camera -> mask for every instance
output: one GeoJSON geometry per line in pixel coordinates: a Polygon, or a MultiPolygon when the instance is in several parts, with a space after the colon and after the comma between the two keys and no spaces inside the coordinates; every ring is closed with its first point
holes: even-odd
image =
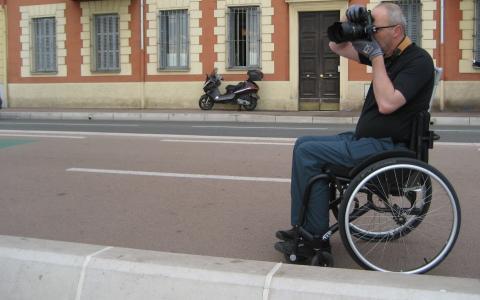
{"type": "Polygon", "coordinates": [[[356,22],[336,22],[332,25],[328,27],[327,33],[330,40],[336,43],[340,43],[349,41],[362,40],[371,40],[374,32],[373,18],[372,18],[370,9],[369,11],[365,10],[364,12],[356,22]]]}

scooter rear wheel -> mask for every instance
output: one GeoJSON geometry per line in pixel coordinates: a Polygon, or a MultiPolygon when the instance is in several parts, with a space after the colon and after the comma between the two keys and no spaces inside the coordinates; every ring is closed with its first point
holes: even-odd
{"type": "Polygon", "coordinates": [[[206,94],[205,94],[201,96],[199,100],[199,107],[203,110],[210,110],[212,109],[214,105],[214,101],[211,97],[206,94]]]}
{"type": "Polygon", "coordinates": [[[253,111],[256,108],[257,104],[257,99],[255,97],[251,96],[249,98],[250,104],[248,105],[241,105],[243,106],[245,110],[249,111],[253,111]]]}

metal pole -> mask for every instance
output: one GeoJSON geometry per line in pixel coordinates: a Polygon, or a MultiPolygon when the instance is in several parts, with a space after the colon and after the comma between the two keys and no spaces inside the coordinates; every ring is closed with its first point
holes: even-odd
{"type": "MultiPolygon", "coordinates": [[[[444,29],[445,23],[444,24],[445,18],[445,0],[441,0],[440,15],[440,46],[441,56],[440,58],[441,62],[441,66],[443,69],[443,74],[445,74],[446,70],[445,65],[444,67],[445,59],[445,49],[444,45],[445,33],[445,27],[444,29]]],[[[440,80],[440,110],[442,111],[444,110],[445,92],[445,87],[444,80],[440,80]]]]}

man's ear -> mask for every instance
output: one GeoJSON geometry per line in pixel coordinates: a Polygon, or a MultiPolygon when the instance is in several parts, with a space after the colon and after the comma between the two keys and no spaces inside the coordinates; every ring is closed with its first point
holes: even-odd
{"type": "Polygon", "coordinates": [[[402,27],[399,25],[395,26],[394,29],[395,37],[401,36],[405,35],[404,34],[402,27]]]}

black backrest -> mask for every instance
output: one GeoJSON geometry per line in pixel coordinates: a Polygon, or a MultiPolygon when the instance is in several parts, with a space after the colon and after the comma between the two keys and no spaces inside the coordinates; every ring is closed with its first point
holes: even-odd
{"type": "Polygon", "coordinates": [[[409,148],[416,153],[416,158],[425,162],[428,163],[429,155],[429,149],[433,148],[433,141],[439,138],[434,132],[429,130],[430,122],[430,112],[424,111],[418,114],[414,121],[412,125],[412,131],[410,139],[409,148]]]}

